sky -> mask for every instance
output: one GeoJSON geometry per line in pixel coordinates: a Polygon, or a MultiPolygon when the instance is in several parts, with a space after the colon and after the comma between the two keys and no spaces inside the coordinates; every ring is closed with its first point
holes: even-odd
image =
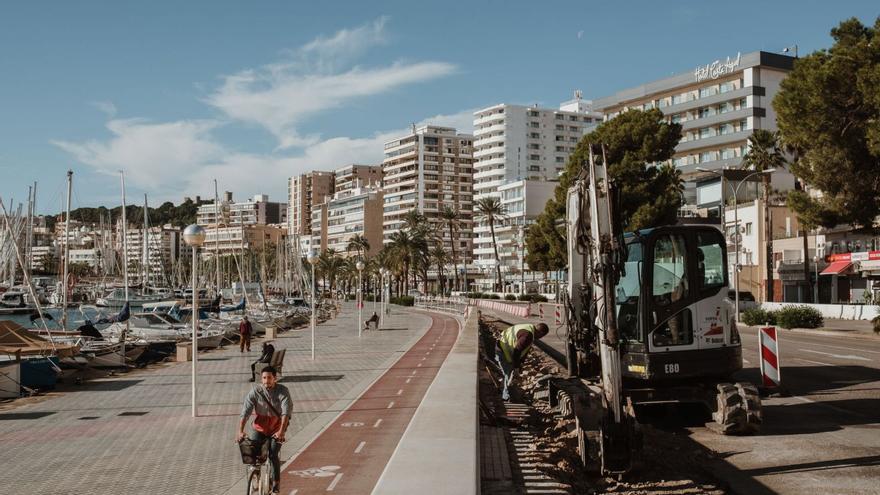
{"type": "Polygon", "coordinates": [[[121,205],[120,170],[125,172],[127,202],[142,203],[146,193],[152,206],[197,195],[213,198],[214,182],[241,200],[263,192],[276,201],[286,201],[286,178],[310,170],[331,170],[350,163],[380,163],[384,142],[405,133],[412,123],[446,124],[471,133],[473,111],[499,103],[526,104],[554,107],[580,89],[586,99],[598,98],[729,56],[759,50],[775,52],[796,44],[801,55],[831,46],[829,29],[851,16],[871,25],[880,13],[876,1],[746,1],[728,2],[584,1],[352,2],[238,1],[33,1],[3,2],[0,11],[0,197],[6,205],[26,201],[29,186],[37,181],[37,212],[55,213],[64,209],[65,171],[74,170],[72,207],[121,205]]]}

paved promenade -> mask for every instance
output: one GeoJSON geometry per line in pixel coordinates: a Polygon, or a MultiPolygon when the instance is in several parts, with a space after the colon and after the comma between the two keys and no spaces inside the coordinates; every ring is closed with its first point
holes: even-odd
{"type": "MultiPolygon", "coordinates": [[[[240,354],[237,347],[199,354],[200,418],[190,418],[190,363],[169,363],[94,382],[43,401],[0,413],[0,494],[212,494],[235,493],[246,472],[233,441],[242,399],[251,386],[249,364],[259,356],[259,338],[250,353],[240,354]]],[[[285,332],[275,341],[276,348],[287,348],[282,383],[290,388],[294,401],[294,412],[282,456],[284,462],[305,447],[426,334],[435,319],[425,313],[394,307],[384,329],[357,337],[356,308],[348,302],[340,316],[317,327],[317,360],[310,360],[310,331],[306,328],[285,332]]],[[[285,475],[285,485],[295,489],[293,479],[285,475]]],[[[363,314],[370,314],[373,306],[368,302],[363,314]]],[[[383,408],[395,398],[383,399],[383,408]]],[[[425,345],[437,344],[432,337],[425,345]]]]}

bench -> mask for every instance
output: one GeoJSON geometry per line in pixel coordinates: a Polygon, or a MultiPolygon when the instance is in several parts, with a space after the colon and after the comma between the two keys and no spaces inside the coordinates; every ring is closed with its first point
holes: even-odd
{"type": "Polygon", "coordinates": [[[279,375],[281,375],[283,370],[283,363],[286,349],[279,349],[274,352],[270,361],[269,365],[276,369],[279,375]]]}

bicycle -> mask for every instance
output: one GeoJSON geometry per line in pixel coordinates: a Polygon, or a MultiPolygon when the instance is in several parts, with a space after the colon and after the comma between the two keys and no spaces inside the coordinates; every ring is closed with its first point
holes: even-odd
{"type": "Polygon", "coordinates": [[[274,475],[273,470],[267,465],[270,441],[267,439],[259,444],[248,438],[244,438],[239,444],[240,451],[243,463],[247,466],[247,482],[246,495],[269,495],[274,481],[274,475]]]}

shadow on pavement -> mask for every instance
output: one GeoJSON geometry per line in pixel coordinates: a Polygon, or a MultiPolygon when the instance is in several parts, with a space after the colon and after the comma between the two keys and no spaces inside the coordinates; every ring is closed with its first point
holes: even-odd
{"type": "Polygon", "coordinates": [[[763,405],[764,423],[761,431],[762,435],[791,435],[808,434],[841,430],[845,426],[872,424],[877,422],[876,411],[880,410],[880,399],[872,399],[849,399],[779,405],[763,405]],[[874,411],[874,413],[867,413],[863,414],[855,411],[874,411]],[[791,421],[791,418],[798,418],[798,421],[791,421]]]}
{"type": "Polygon", "coordinates": [[[806,472],[863,466],[875,466],[880,465],[880,455],[873,456],[854,457],[848,458],[787,465],[743,470],[744,473],[754,476],[759,476],[771,474],[806,472]]]}

